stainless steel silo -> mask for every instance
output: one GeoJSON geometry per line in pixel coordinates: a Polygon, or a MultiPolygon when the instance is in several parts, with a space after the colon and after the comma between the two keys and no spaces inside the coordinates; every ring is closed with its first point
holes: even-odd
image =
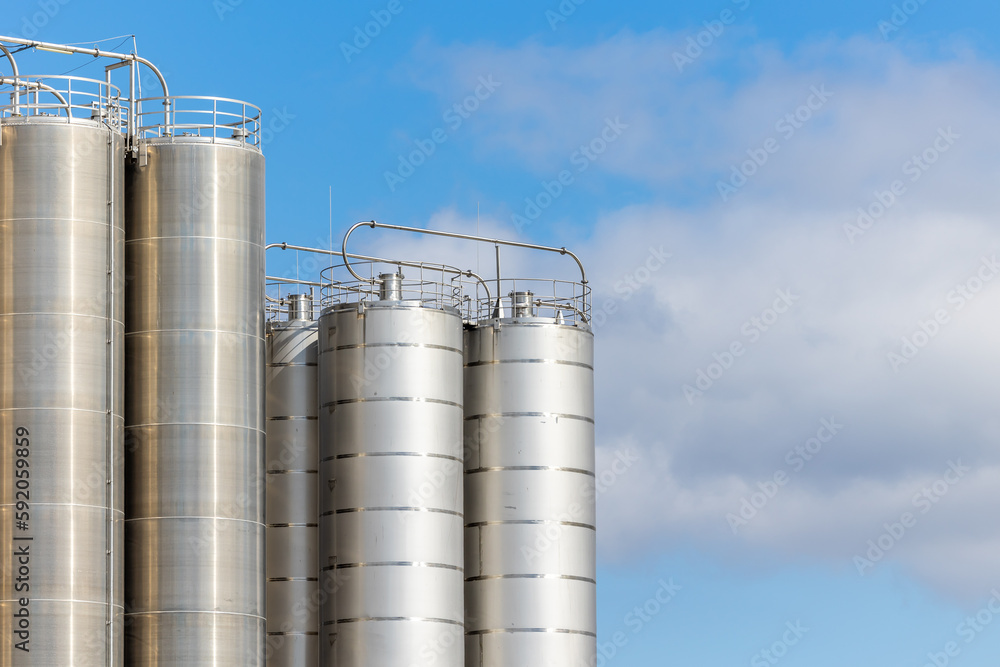
{"type": "Polygon", "coordinates": [[[123,120],[107,84],[60,77],[21,77],[19,109],[0,105],[0,542],[0,665],[122,665],[122,493],[123,431],[122,377],[123,313],[123,120]]]}
{"type": "Polygon", "coordinates": [[[384,275],[380,295],[342,295],[359,302],[339,303],[324,310],[320,320],[320,525],[322,588],[333,593],[322,613],[321,664],[342,667],[368,667],[372,665],[461,667],[464,663],[462,436],[462,319],[454,305],[413,295],[399,276],[384,275]]]}
{"type": "MultiPolygon", "coordinates": [[[[126,661],[138,665],[256,665],[264,663],[265,638],[264,413],[264,160],[259,145],[259,111],[247,104],[223,100],[171,97],[168,124],[157,110],[139,118],[138,145],[126,173],[126,426],[129,450],[126,474],[126,661]]],[[[163,100],[144,100],[145,109],[163,110],[163,100]]]]}
{"type": "Polygon", "coordinates": [[[506,309],[513,317],[486,319],[465,332],[465,444],[467,663],[468,667],[508,667],[516,664],[537,667],[566,667],[592,664],[596,654],[596,599],[593,334],[576,309],[551,313],[552,317],[537,317],[532,293],[514,292],[506,309]]]}
{"type": "Polygon", "coordinates": [[[278,667],[316,667],[319,659],[318,519],[317,481],[318,477],[317,325],[314,318],[311,298],[307,295],[288,296],[288,320],[268,322],[266,502],[267,544],[267,665],[278,667]]]}

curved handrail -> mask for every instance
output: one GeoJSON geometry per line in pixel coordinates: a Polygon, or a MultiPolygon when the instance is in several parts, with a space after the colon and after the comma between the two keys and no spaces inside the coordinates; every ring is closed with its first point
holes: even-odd
{"type": "MultiPolygon", "coordinates": [[[[12,85],[15,90],[15,96],[21,86],[29,89],[34,88],[48,92],[55,96],[63,107],[67,117],[72,117],[71,108],[69,103],[58,90],[50,86],[39,81],[22,80],[17,78],[6,77],[0,76],[0,85],[12,85]]],[[[19,104],[15,102],[15,110],[19,104]]]]}
{"type": "Polygon", "coordinates": [[[247,143],[259,149],[261,144],[262,118],[262,110],[254,104],[236,99],[210,96],[173,96],[168,98],[150,97],[136,100],[137,105],[147,102],[156,102],[162,100],[172,108],[172,116],[169,122],[144,124],[144,118],[159,112],[136,112],[136,135],[140,140],[150,133],[155,132],[155,136],[176,135],[177,131],[191,130],[198,131],[199,136],[216,139],[221,138],[238,138],[235,134],[231,137],[219,137],[216,132],[221,129],[228,130],[242,128],[246,131],[240,137],[247,143]],[[205,108],[184,108],[178,103],[185,101],[206,102],[205,108]]]}
{"type": "Polygon", "coordinates": [[[454,238],[492,244],[496,246],[502,245],[557,253],[563,255],[569,255],[577,264],[581,272],[582,284],[587,285],[586,272],[582,262],[577,255],[563,247],[557,248],[521,242],[490,238],[464,234],[378,223],[374,220],[370,221],[359,222],[350,228],[343,239],[342,250],[345,256],[345,264],[354,277],[360,280],[366,280],[354,272],[346,258],[347,252],[347,242],[352,233],[360,227],[368,226],[374,229],[378,227],[386,229],[454,238]]]}
{"type": "MultiPolygon", "coordinates": [[[[294,250],[341,257],[344,259],[345,265],[355,278],[362,282],[371,283],[369,279],[362,278],[350,268],[347,258],[376,263],[394,264],[411,268],[423,268],[428,264],[403,260],[396,260],[356,254],[347,254],[331,250],[292,245],[284,242],[266,245],[265,250],[276,248],[284,250],[294,250]]],[[[475,279],[484,287],[488,299],[492,299],[492,293],[486,280],[471,270],[463,270],[453,267],[437,266],[441,271],[475,279]]]]}

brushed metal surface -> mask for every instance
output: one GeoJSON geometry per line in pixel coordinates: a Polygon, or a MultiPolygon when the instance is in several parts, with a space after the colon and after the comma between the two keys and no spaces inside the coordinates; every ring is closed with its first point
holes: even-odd
{"type": "Polygon", "coordinates": [[[119,135],[96,123],[52,118],[5,119],[0,133],[0,628],[0,665],[122,665],[123,403],[122,399],[123,291],[123,141],[119,135]],[[15,647],[15,614],[21,613],[23,597],[30,612],[28,653],[15,647]],[[28,431],[28,468],[18,467],[18,428],[28,431]],[[29,503],[27,529],[18,528],[18,499],[29,503]],[[21,546],[29,547],[27,563],[13,554],[21,546]],[[18,481],[14,474],[26,470],[31,474],[18,481]],[[30,489],[17,488],[17,481],[30,482],[30,489]]]}
{"type": "Polygon", "coordinates": [[[544,317],[492,320],[465,331],[465,440],[466,666],[471,667],[510,667],[517,664],[538,667],[566,667],[595,664],[596,656],[596,572],[593,335],[586,327],[560,325],[544,317]]]}
{"type": "MultiPolygon", "coordinates": [[[[267,665],[281,667],[316,667],[319,653],[318,476],[317,323],[306,318],[269,323],[267,335],[268,357],[267,380],[267,478],[266,501],[267,542],[267,665]]],[[[302,307],[297,314],[305,318],[310,308],[302,307]]]]}
{"type": "Polygon", "coordinates": [[[336,591],[322,610],[321,664],[348,667],[384,665],[459,667],[464,664],[463,609],[462,330],[458,312],[404,301],[382,301],[363,304],[342,304],[325,310],[320,320],[320,562],[325,577],[323,585],[336,591]]]}
{"type": "Polygon", "coordinates": [[[145,160],[126,164],[126,275],[128,282],[126,321],[126,426],[128,446],[126,505],[126,657],[131,665],[262,665],[265,653],[264,404],[264,158],[254,148],[178,137],[145,140],[145,160]]]}

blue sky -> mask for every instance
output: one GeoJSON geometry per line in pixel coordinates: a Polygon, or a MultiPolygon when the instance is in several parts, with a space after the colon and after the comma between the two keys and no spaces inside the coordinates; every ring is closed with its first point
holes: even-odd
{"type": "MultiPolygon", "coordinates": [[[[799,3],[750,0],[678,3],[585,1],[552,27],[560,2],[419,3],[406,0],[376,38],[343,49],[390,2],[274,3],[228,0],[122,5],[84,0],[6,0],[0,33],[84,43],[136,33],[139,51],[167,73],[173,93],[241,98],[286,121],[266,145],[268,240],[317,245],[329,236],[328,188],[333,192],[334,238],[360,219],[492,234],[575,248],[591,270],[596,309],[608,315],[598,331],[599,470],[608,471],[620,451],[638,457],[600,496],[600,643],[610,655],[616,632],[626,633],[606,665],[923,667],[955,641],[948,665],[986,667],[1000,655],[1000,618],[970,634],[965,619],[985,608],[1000,585],[1000,471],[996,331],[1000,289],[991,283],[1000,240],[998,209],[1000,6],[969,1],[799,3]],[[573,179],[528,225],[517,220],[565,170],[573,179]],[[662,580],[682,587],[666,606],[637,625],[634,609],[655,598],[662,580]],[[774,663],[761,656],[788,637],[788,623],[809,630],[774,663]],[[398,167],[423,145],[434,149],[405,179],[398,167]],[[858,560],[880,539],[891,547],[860,574],[858,560]],[[606,148],[592,159],[579,150],[604,134],[606,148]],[[659,270],[642,271],[656,251],[672,256],[659,270]],[[466,117],[452,110],[478,91],[466,117]],[[734,525],[745,500],[760,505],[734,525]]],[[[385,254],[425,253],[470,266],[467,246],[371,236],[357,246],[385,254]]],[[[100,76],[100,68],[79,57],[23,54],[22,70],[100,76]]],[[[271,274],[294,272],[295,256],[269,256],[271,274]]]]}

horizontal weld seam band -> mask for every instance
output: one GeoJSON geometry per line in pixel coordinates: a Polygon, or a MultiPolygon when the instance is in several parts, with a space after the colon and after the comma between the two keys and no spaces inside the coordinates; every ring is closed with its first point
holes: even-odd
{"type": "Polygon", "coordinates": [[[546,364],[563,365],[579,367],[593,371],[593,366],[585,363],[565,360],[551,359],[503,359],[499,360],[491,360],[472,362],[464,365],[467,368],[504,364],[546,364]]]}
{"type": "MultiPolygon", "coordinates": [[[[99,601],[95,600],[72,599],[54,598],[43,598],[31,597],[30,599],[31,603],[41,602],[58,603],[95,605],[103,607],[109,606],[105,598],[99,601]]],[[[125,608],[120,604],[110,605],[115,608],[125,608]]],[[[13,598],[10,600],[2,600],[5,602],[18,600],[17,598],[13,598]]]]}
{"type": "Polygon", "coordinates": [[[466,635],[477,635],[501,633],[545,633],[568,634],[573,634],[596,638],[596,633],[586,631],[552,628],[502,628],[500,629],[487,629],[468,631],[466,635]]]}
{"type": "MultiPolygon", "coordinates": [[[[507,324],[502,324],[502,327],[533,328],[548,328],[569,329],[587,335],[594,336],[593,332],[580,329],[578,326],[571,324],[557,324],[553,322],[533,323],[522,320],[515,323],[507,324]]],[[[493,330],[494,326],[493,322],[499,319],[506,320],[517,319],[515,318],[500,318],[490,317],[485,320],[481,320],[484,324],[479,324],[472,329],[472,331],[488,331],[493,330]],[[489,324],[484,323],[489,321],[489,324]]],[[[583,322],[589,326],[590,322],[583,322]]]]}
{"type": "Polygon", "coordinates": [[[595,423],[593,418],[565,413],[543,412],[505,412],[501,413],[488,413],[466,416],[464,421],[469,421],[482,418],[526,417],[550,417],[579,420],[587,422],[592,424],[595,423]]]}
{"type": "Polygon", "coordinates": [[[368,453],[358,453],[342,454],[323,460],[336,460],[356,458],[381,457],[412,457],[435,458],[443,459],[463,463],[464,461],[462,458],[449,455],[441,454],[417,452],[372,452],[368,453]]]}
{"type": "MultiPolygon", "coordinates": [[[[123,514],[125,510],[114,508],[114,509],[104,505],[95,505],[84,503],[76,503],[35,501],[30,503],[30,507],[67,507],[78,508],[95,509],[105,511],[109,511],[115,514],[123,514]]],[[[6,503],[0,503],[0,507],[16,507],[16,502],[12,502],[6,503]]]]}
{"type": "Polygon", "coordinates": [[[267,632],[267,636],[317,636],[320,634],[317,632],[311,632],[305,631],[299,632],[289,631],[287,632],[267,632]]]}
{"type": "Polygon", "coordinates": [[[126,245],[145,242],[165,240],[206,240],[238,243],[246,245],[263,250],[263,245],[255,242],[242,239],[235,239],[226,237],[195,235],[184,235],[182,236],[168,236],[131,238],[126,240],[126,245]]]}
{"type": "Polygon", "coordinates": [[[314,421],[318,420],[318,416],[267,416],[268,421],[314,421]]]}
{"type": "MultiPolygon", "coordinates": [[[[109,318],[105,315],[92,315],[67,312],[35,311],[29,312],[5,312],[0,314],[0,318],[13,317],[36,316],[46,316],[67,317],[82,318],[98,320],[102,322],[107,322],[109,318]]],[[[111,319],[114,323],[123,325],[125,321],[117,319],[111,319]]]]}
{"type": "Polygon", "coordinates": [[[293,469],[289,470],[267,470],[265,474],[271,475],[294,474],[318,474],[318,470],[312,469],[293,469]]]}
{"type": "MultiPolygon", "coordinates": [[[[98,414],[106,416],[107,412],[106,410],[94,410],[81,408],[59,407],[23,407],[19,408],[6,408],[0,409],[0,413],[11,411],[70,411],[94,414],[98,414]]],[[[119,418],[123,418],[121,414],[114,415],[119,418]]]]}
{"type": "Polygon", "coordinates": [[[371,397],[367,398],[344,399],[323,404],[323,408],[339,405],[372,402],[417,402],[441,404],[463,409],[463,405],[456,402],[439,399],[420,397],[371,397]]]}
{"type": "Polygon", "coordinates": [[[597,584],[596,580],[591,578],[569,575],[547,574],[508,574],[504,575],[488,575],[466,578],[466,582],[473,582],[493,580],[514,579],[557,579],[562,580],[577,581],[595,585],[597,584]]]}
{"type": "Polygon", "coordinates": [[[153,334],[168,333],[209,333],[235,336],[243,338],[249,338],[264,343],[264,337],[255,333],[244,333],[214,329],[190,328],[176,328],[172,329],[158,329],[131,331],[127,330],[124,337],[153,334]]]}
{"type": "Polygon", "coordinates": [[[318,582],[318,578],[310,577],[275,577],[266,579],[269,582],[299,582],[303,581],[308,582],[318,582]]]}
{"type": "Polygon", "coordinates": [[[203,615],[207,614],[225,616],[235,616],[256,619],[263,621],[267,620],[263,616],[236,612],[211,611],[203,610],[171,610],[169,611],[140,611],[126,612],[124,616],[139,616],[158,615],[181,614],[194,614],[203,615]]]}
{"type": "Polygon", "coordinates": [[[324,625],[366,622],[418,622],[437,623],[454,625],[464,627],[464,621],[456,621],[447,619],[420,617],[366,617],[364,618],[348,618],[325,622],[324,625]]]}
{"type": "MultiPolygon", "coordinates": [[[[93,224],[103,226],[109,226],[108,220],[89,220],[84,218],[64,217],[30,217],[28,218],[0,218],[0,222],[64,222],[93,224]]],[[[123,229],[122,225],[115,225],[115,229],[123,229]]],[[[103,208],[106,208],[106,204],[97,204],[103,208]]],[[[3,124],[8,125],[5,121],[3,124]]]]}
{"type": "Polygon", "coordinates": [[[501,520],[497,521],[486,521],[467,523],[465,527],[469,528],[502,525],[560,525],[583,528],[591,530],[597,530],[594,525],[576,522],[571,522],[555,520],[501,520]]]}
{"type": "Polygon", "coordinates": [[[311,528],[318,527],[318,523],[269,523],[265,525],[269,528],[311,528]]]}
{"type": "Polygon", "coordinates": [[[472,474],[488,472],[515,471],[553,471],[574,473],[592,477],[596,477],[595,472],[583,469],[566,467],[544,466],[499,466],[497,467],[488,467],[466,470],[466,474],[472,474]]]}
{"type": "Polygon", "coordinates": [[[464,567],[447,564],[423,562],[392,561],[386,562],[372,562],[336,564],[335,569],[345,569],[375,567],[414,567],[438,569],[445,569],[460,572],[464,572],[464,567]]]}
{"type": "Polygon", "coordinates": [[[338,351],[354,349],[373,348],[390,348],[394,347],[401,348],[417,348],[432,349],[464,354],[462,349],[445,346],[432,344],[410,343],[363,343],[361,344],[354,344],[337,346],[334,348],[329,348],[325,351],[338,351]]]}
{"type": "Polygon", "coordinates": [[[147,521],[185,520],[201,520],[224,521],[243,523],[259,526],[266,529],[266,523],[251,520],[213,516],[158,516],[152,517],[126,518],[125,523],[133,523],[147,521]]]}
{"type": "Polygon", "coordinates": [[[164,422],[160,423],[154,422],[153,423],[131,424],[125,424],[125,431],[132,429],[156,427],[181,426],[204,426],[229,428],[254,432],[264,435],[266,430],[241,425],[209,422],[164,422]]]}
{"type": "Polygon", "coordinates": [[[301,367],[318,367],[318,363],[297,363],[293,362],[283,363],[276,363],[270,362],[265,365],[269,368],[278,368],[301,367]]]}
{"type": "MultiPolygon", "coordinates": [[[[451,510],[434,508],[408,507],[364,507],[360,508],[349,508],[337,509],[334,513],[339,514],[353,513],[371,511],[404,512],[423,512],[447,514],[459,517],[464,517],[463,513],[451,510]]],[[[329,512],[322,514],[325,515],[329,514],[329,512]]]]}

